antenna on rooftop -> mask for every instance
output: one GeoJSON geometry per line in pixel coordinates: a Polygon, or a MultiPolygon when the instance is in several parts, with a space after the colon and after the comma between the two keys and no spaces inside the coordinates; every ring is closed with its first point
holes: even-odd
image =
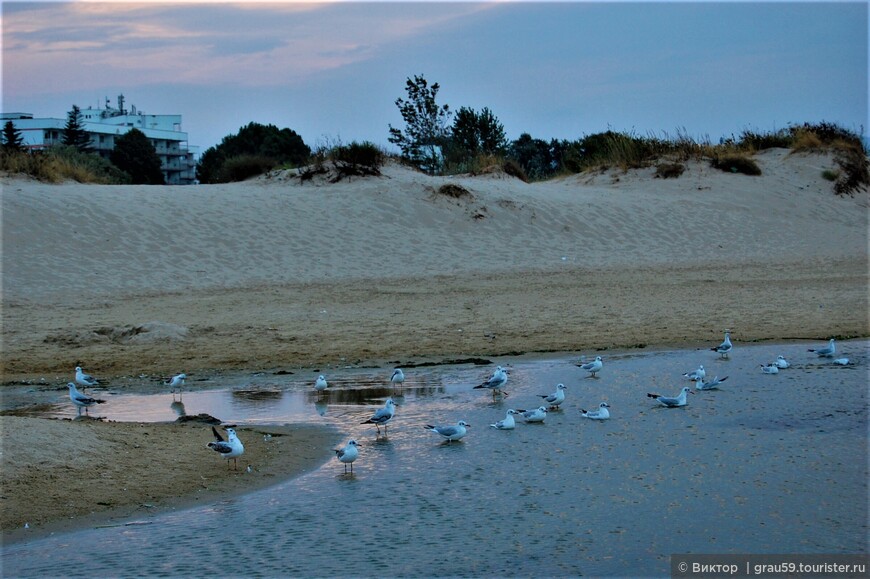
{"type": "Polygon", "coordinates": [[[118,107],[119,111],[123,114],[125,113],[124,106],[124,96],[123,94],[119,94],[118,99],[118,107]]]}

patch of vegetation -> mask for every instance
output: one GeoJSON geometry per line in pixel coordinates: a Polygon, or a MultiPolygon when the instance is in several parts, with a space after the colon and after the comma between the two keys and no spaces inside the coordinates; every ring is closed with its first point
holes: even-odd
{"type": "Polygon", "coordinates": [[[381,168],[386,161],[387,155],[382,149],[367,140],[361,143],[355,141],[345,145],[338,141],[319,145],[311,156],[309,164],[299,169],[296,176],[303,182],[311,180],[316,176],[324,175],[331,184],[338,182],[345,178],[353,176],[381,176],[381,168]]]}
{"type": "Polygon", "coordinates": [[[32,152],[12,151],[0,151],[0,169],[11,174],[27,175],[43,182],[56,183],[72,180],[81,183],[108,184],[125,184],[130,182],[130,177],[106,160],[95,154],[82,152],[73,146],[60,145],[43,151],[32,152]]]}
{"type": "Polygon", "coordinates": [[[761,170],[755,161],[745,154],[727,152],[722,154],[714,156],[711,160],[711,166],[726,172],[737,173],[753,176],[761,175],[761,170]]]}
{"type": "Polygon", "coordinates": [[[822,176],[825,180],[829,181],[834,182],[840,177],[841,171],[832,169],[827,169],[822,172],[822,176]]]}
{"type": "Polygon", "coordinates": [[[677,178],[681,176],[686,169],[685,165],[681,163],[661,163],[656,166],[655,177],[664,179],[671,178],[677,178]]]}
{"type": "Polygon", "coordinates": [[[274,168],[276,164],[276,159],[264,155],[246,154],[236,156],[225,159],[218,170],[215,181],[223,183],[243,181],[248,179],[265,173],[274,168]]]}
{"type": "Polygon", "coordinates": [[[465,188],[456,184],[448,183],[441,186],[437,191],[441,195],[456,199],[467,198],[472,198],[472,193],[465,188]]]}
{"type": "Polygon", "coordinates": [[[227,182],[231,179],[245,179],[255,176],[249,172],[256,170],[261,174],[279,166],[301,166],[307,162],[312,152],[296,132],[288,128],[280,129],[273,125],[265,125],[252,122],[240,129],[237,134],[224,137],[218,146],[207,149],[201,157],[196,169],[197,178],[203,183],[212,183],[227,182]],[[229,167],[223,166],[229,163],[229,167]]]}

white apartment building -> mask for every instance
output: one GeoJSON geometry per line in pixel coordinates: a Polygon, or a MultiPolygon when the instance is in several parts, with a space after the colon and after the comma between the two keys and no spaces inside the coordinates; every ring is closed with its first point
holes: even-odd
{"type": "MultiPolygon", "coordinates": [[[[162,115],[146,114],[132,106],[129,111],[124,108],[124,96],[119,94],[116,109],[107,98],[105,108],[81,108],[83,129],[90,135],[92,150],[107,159],[114,148],[116,138],[135,128],[143,132],[154,146],[161,162],[166,184],[191,184],[195,182],[195,148],[189,147],[187,133],[181,130],[181,115],[162,115]]],[[[67,122],[67,118],[35,118],[30,113],[0,113],[0,125],[11,120],[23,138],[23,145],[32,150],[38,150],[62,143],[64,128],[67,122]]]]}

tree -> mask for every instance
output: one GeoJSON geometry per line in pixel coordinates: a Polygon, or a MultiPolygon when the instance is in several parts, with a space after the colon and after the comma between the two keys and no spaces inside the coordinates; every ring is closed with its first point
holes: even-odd
{"type": "Polygon", "coordinates": [[[5,123],[2,135],[2,147],[5,152],[20,152],[24,150],[23,143],[23,138],[20,132],[16,128],[11,120],[9,120],[5,123]]]}
{"type": "Polygon", "coordinates": [[[453,154],[463,160],[468,160],[480,154],[490,155],[503,154],[507,148],[508,144],[503,126],[489,109],[484,107],[479,114],[470,108],[462,107],[456,112],[451,132],[451,141],[453,154]]]}
{"type": "Polygon", "coordinates": [[[218,146],[209,148],[203,153],[197,166],[197,177],[201,183],[227,182],[250,175],[250,172],[239,165],[253,166],[257,172],[263,172],[281,164],[296,166],[306,163],[311,153],[310,149],[296,132],[288,128],[279,129],[274,125],[265,125],[252,122],[240,129],[236,135],[226,135],[218,146]]]}
{"type": "Polygon", "coordinates": [[[533,139],[529,133],[523,133],[518,139],[512,142],[507,156],[516,161],[531,179],[543,179],[552,175],[558,165],[553,159],[551,149],[548,143],[540,139],[533,139]]]}
{"type": "Polygon", "coordinates": [[[433,174],[442,166],[442,148],[446,143],[450,134],[448,124],[451,113],[448,105],[439,106],[435,100],[440,87],[437,82],[430,86],[424,77],[415,75],[413,80],[408,78],[406,84],[407,100],[399,97],[395,102],[406,124],[404,132],[389,125],[390,136],[388,141],[400,147],[404,158],[419,168],[433,174]]]}
{"type": "Polygon", "coordinates": [[[67,122],[63,131],[62,144],[74,147],[81,152],[91,152],[90,141],[90,137],[84,129],[82,115],[80,109],[77,105],[73,105],[72,109],[68,114],[67,122]]]}
{"type": "Polygon", "coordinates": [[[114,148],[110,156],[111,163],[129,175],[133,184],[146,184],[161,185],[165,183],[164,175],[161,169],[162,164],[154,146],[143,132],[134,128],[116,139],[114,148]]]}

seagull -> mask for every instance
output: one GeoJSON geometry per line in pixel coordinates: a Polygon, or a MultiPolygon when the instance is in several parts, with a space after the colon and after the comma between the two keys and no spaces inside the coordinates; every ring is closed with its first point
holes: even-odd
{"type": "Polygon", "coordinates": [[[775,362],[774,362],[778,369],[785,369],[790,367],[790,365],[788,361],[781,355],[779,356],[778,356],[775,362]]]}
{"type": "Polygon", "coordinates": [[[442,436],[446,439],[448,443],[462,438],[466,435],[467,429],[470,425],[464,421],[460,421],[454,425],[443,425],[441,426],[425,425],[425,428],[442,436]]]}
{"type": "Polygon", "coordinates": [[[666,397],[656,394],[648,393],[647,396],[656,400],[666,407],[681,407],[687,405],[687,394],[694,394],[688,386],[681,388],[680,394],[676,397],[666,397]]]}
{"type": "Polygon", "coordinates": [[[319,375],[315,382],[314,387],[316,391],[320,392],[326,389],[328,385],[327,381],[323,375],[319,375]]]}
{"type": "Polygon", "coordinates": [[[610,415],[608,410],[609,404],[603,402],[599,405],[599,409],[595,411],[586,411],[585,409],[581,409],[582,416],[590,419],[597,420],[605,420],[609,419],[610,415]]]}
{"type": "Polygon", "coordinates": [[[226,428],[227,436],[226,442],[213,425],[212,430],[216,441],[207,443],[207,447],[217,452],[227,460],[227,464],[229,467],[229,459],[233,459],[234,465],[234,470],[237,470],[237,458],[244,453],[244,446],[237,436],[235,430],[231,428],[226,428]]]}
{"type": "Polygon", "coordinates": [[[596,373],[602,369],[603,365],[601,356],[596,356],[596,358],[591,362],[585,364],[579,365],[580,368],[589,372],[590,372],[590,377],[596,377],[596,373]]]}
{"type": "Polygon", "coordinates": [[[357,459],[359,454],[357,441],[352,439],[341,449],[335,449],[337,459],[345,465],[345,473],[347,473],[347,465],[350,464],[350,472],[353,473],[353,462],[357,459]]]}
{"type": "Polygon", "coordinates": [[[779,374],[779,369],[775,363],[772,363],[767,365],[761,365],[763,374],[779,374]]]}
{"type": "Polygon", "coordinates": [[[693,381],[702,380],[706,377],[706,372],[702,364],[699,368],[691,372],[684,373],[683,376],[693,381]]]}
{"type": "Polygon", "coordinates": [[[176,389],[180,392],[185,383],[186,377],[186,373],[181,373],[174,376],[166,383],[170,388],[173,393],[174,393],[176,389]]]}
{"type": "Polygon", "coordinates": [[[549,408],[551,410],[558,408],[565,400],[565,392],[566,388],[564,384],[561,383],[556,386],[556,390],[554,393],[547,395],[537,395],[540,397],[544,398],[546,402],[550,405],[549,408]]]}
{"type": "Polygon", "coordinates": [[[849,358],[840,358],[832,360],[832,363],[838,365],[845,366],[849,365],[849,358]]]}
{"type": "Polygon", "coordinates": [[[718,346],[710,349],[720,354],[722,358],[728,358],[733,348],[730,338],[730,330],[725,330],[725,334],[724,341],[718,346]]]}
{"type": "Polygon", "coordinates": [[[404,374],[402,370],[397,367],[393,372],[391,376],[390,381],[393,387],[398,387],[403,385],[405,378],[404,374]]]}
{"type": "Polygon", "coordinates": [[[388,422],[392,419],[395,413],[395,405],[392,398],[388,398],[385,403],[384,407],[376,411],[371,418],[361,423],[362,424],[366,424],[371,423],[375,424],[379,435],[380,433],[380,427],[382,424],[385,428],[385,434],[386,434],[388,422]]]}
{"type": "Polygon", "coordinates": [[[75,382],[83,386],[88,387],[92,387],[97,386],[100,384],[94,377],[83,372],[81,367],[77,366],[75,369],[75,382]]]}
{"type": "Polygon", "coordinates": [[[501,393],[503,387],[507,382],[508,378],[507,371],[501,366],[498,365],[492,376],[486,381],[474,387],[474,389],[490,389],[495,397],[497,392],[501,393]]]}
{"type": "Polygon", "coordinates": [[[490,424],[491,427],[501,430],[511,430],[515,428],[515,420],[512,415],[519,413],[516,410],[508,409],[505,418],[493,424],[490,424]]]}
{"type": "Polygon", "coordinates": [[[835,342],[833,338],[829,342],[828,346],[822,348],[814,349],[808,349],[809,352],[814,352],[820,357],[833,357],[836,351],[835,342]]]}
{"type": "Polygon", "coordinates": [[[723,377],[721,380],[716,375],[713,379],[708,382],[704,382],[703,380],[695,380],[695,388],[698,390],[710,390],[717,389],[720,384],[728,379],[728,376],[723,377]]]}
{"type": "Polygon", "coordinates": [[[103,400],[99,400],[83,394],[78,391],[74,383],[71,382],[67,384],[69,391],[69,396],[73,404],[77,407],[79,416],[82,408],[85,408],[87,414],[87,408],[96,404],[100,404],[106,402],[103,400]]]}
{"type": "Polygon", "coordinates": [[[518,410],[522,415],[528,423],[542,423],[545,419],[547,415],[548,409],[544,406],[540,406],[539,408],[530,410],[518,410]]]}

